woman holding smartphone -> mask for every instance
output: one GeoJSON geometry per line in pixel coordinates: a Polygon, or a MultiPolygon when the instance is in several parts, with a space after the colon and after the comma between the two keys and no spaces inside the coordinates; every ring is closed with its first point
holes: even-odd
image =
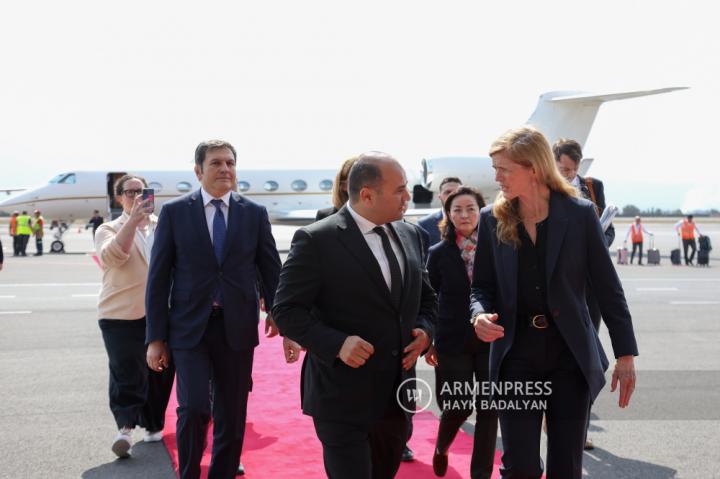
{"type": "Polygon", "coordinates": [[[153,206],[151,198],[143,199],[143,189],[147,187],[146,181],[139,176],[125,175],[115,183],[114,190],[116,198],[123,208],[123,214],[115,220],[100,225],[94,239],[96,252],[103,270],[103,278],[98,304],[98,319],[109,361],[109,404],[119,430],[112,444],[112,451],[119,457],[129,457],[132,444],[132,432],[137,424],[146,429],[145,442],[161,441],[165,414],[174,376],[174,367],[170,364],[161,372],[155,372],[147,368],[145,338],[145,291],[148,269],[151,236],[157,221],[156,216],[152,214],[153,206]]]}
{"type": "Polygon", "coordinates": [[[439,225],[442,241],[432,247],[429,251],[427,267],[431,284],[438,295],[439,311],[435,340],[425,357],[428,364],[436,367],[436,398],[442,410],[433,462],[433,470],[437,476],[444,477],[448,466],[448,451],[460,427],[473,411],[477,411],[470,471],[471,479],[489,479],[492,475],[498,422],[496,411],[481,408],[482,384],[488,382],[489,345],[479,340],[468,320],[470,300],[470,288],[477,241],[477,230],[480,210],[486,204],[478,191],[468,187],[461,187],[448,196],[444,204],[444,218],[439,225]]]}

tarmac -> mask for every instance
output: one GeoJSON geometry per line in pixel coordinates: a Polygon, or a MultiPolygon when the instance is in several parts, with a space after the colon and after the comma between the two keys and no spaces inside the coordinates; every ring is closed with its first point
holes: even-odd
{"type": "MultiPolygon", "coordinates": [[[[175,478],[168,454],[162,444],[137,443],[129,460],[116,460],[109,447],[116,431],[107,400],[107,358],[96,320],[96,304],[101,272],[87,253],[92,247],[91,233],[75,225],[66,235],[67,254],[14,258],[4,223],[0,235],[5,251],[5,263],[0,275],[0,445],[0,478],[175,478]]],[[[617,392],[611,393],[608,383],[594,406],[590,435],[596,447],[584,455],[584,477],[607,479],[644,478],[720,478],[720,314],[720,293],[719,242],[711,255],[710,268],[670,266],[668,256],[676,241],[670,222],[648,222],[646,228],[656,233],[656,245],[664,256],[660,266],[617,265],[631,311],[641,354],[636,360],[638,382],[631,406],[622,410],[617,407],[617,392]]],[[[277,226],[273,228],[280,252],[287,252],[295,227],[277,226]]],[[[703,232],[720,241],[720,223],[700,223],[703,232]]],[[[604,325],[599,333],[608,356],[612,358],[611,342],[604,325]]],[[[621,244],[628,224],[616,220],[618,234],[614,246],[621,244]]],[[[430,369],[422,359],[419,363],[419,377],[432,378],[430,369]]],[[[135,439],[140,441],[142,430],[136,430],[135,439]]],[[[472,420],[463,427],[472,432],[472,420]]],[[[34,254],[34,243],[27,250],[34,254]]]]}

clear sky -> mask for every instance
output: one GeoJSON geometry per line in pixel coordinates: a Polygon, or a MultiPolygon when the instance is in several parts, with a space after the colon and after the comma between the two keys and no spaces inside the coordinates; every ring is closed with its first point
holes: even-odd
{"type": "Polygon", "coordinates": [[[711,1],[546,1],[500,2],[415,0],[207,2],[119,1],[7,2],[0,16],[0,187],[27,186],[44,182],[64,169],[190,169],[194,147],[202,139],[221,137],[237,145],[240,168],[335,168],[341,160],[367,149],[380,149],[396,155],[407,167],[419,167],[421,157],[486,154],[490,142],[502,131],[526,122],[542,92],[556,90],[606,92],[688,85],[690,90],[602,105],[584,152],[596,159],[590,174],[604,180],[609,204],[670,208],[720,208],[720,171],[716,119],[720,106],[720,34],[711,1]]]}

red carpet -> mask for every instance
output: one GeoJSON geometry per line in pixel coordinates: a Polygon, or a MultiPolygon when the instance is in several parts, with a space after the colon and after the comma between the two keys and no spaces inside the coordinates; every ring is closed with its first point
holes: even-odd
{"type": "MultiPolygon", "coordinates": [[[[250,396],[245,441],[241,460],[246,470],[245,478],[252,479],[301,478],[317,479],[326,477],[322,461],[322,448],[315,434],[311,418],[303,415],[300,409],[299,378],[301,361],[291,365],[285,363],[282,351],[282,342],[279,337],[266,339],[261,328],[261,342],[255,353],[253,377],[254,389],[250,396]]],[[[396,477],[402,479],[434,478],[431,462],[438,422],[437,418],[427,411],[414,416],[414,433],[410,445],[417,459],[411,463],[403,463],[396,477]]],[[[469,477],[470,455],[472,447],[472,438],[461,431],[452,446],[449,459],[450,465],[446,478],[455,479],[469,477]]],[[[177,472],[177,450],[175,432],[177,403],[173,392],[167,412],[164,441],[177,472]]],[[[203,478],[207,478],[213,434],[209,431],[208,447],[202,461],[203,478]]],[[[500,453],[496,452],[494,479],[499,476],[500,453]]]]}

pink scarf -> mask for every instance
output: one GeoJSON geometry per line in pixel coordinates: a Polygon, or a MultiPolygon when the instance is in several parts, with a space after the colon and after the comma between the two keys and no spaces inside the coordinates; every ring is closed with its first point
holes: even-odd
{"type": "Polygon", "coordinates": [[[461,256],[464,262],[469,281],[472,282],[472,278],[478,233],[476,229],[468,238],[459,233],[456,233],[456,244],[460,250],[461,256]]]}

